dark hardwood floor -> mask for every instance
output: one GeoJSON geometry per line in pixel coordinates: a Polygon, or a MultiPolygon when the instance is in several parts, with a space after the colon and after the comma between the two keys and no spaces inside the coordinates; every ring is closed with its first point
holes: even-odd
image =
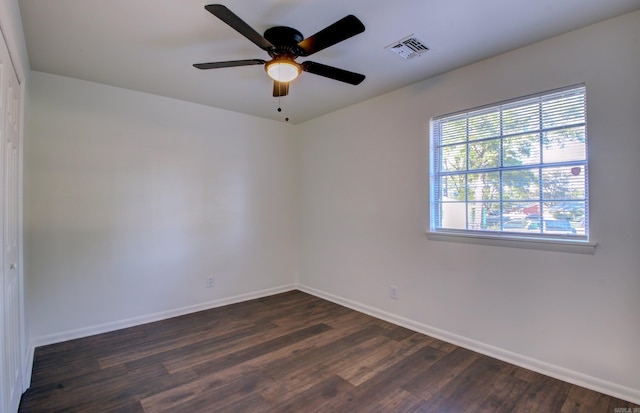
{"type": "Polygon", "coordinates": [[[615,413],[616,408],[634,409],[636,405],[548,377],[385,322],[298,291],[295,291],[108,333],[43,347],[36,349],[31,388],[22,397],[20,412],[184,412],[188,413],[203,412],[480,412],[561,412],[615,413]]]}

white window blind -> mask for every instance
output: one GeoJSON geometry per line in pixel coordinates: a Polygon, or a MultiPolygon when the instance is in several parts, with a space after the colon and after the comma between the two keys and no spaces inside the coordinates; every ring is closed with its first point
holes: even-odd
{"type": "Polygon", "coordinates": [[[432,120],[431,142],[431,232],[492,235],[558,239],[585,240],[589,239],[586,109],[585,87],[581,85],[436,118],[432,120]]]}

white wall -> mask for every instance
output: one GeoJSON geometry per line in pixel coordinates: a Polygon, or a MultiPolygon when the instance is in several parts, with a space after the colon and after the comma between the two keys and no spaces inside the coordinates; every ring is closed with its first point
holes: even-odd
{"type": "Polygon", "coordinates": [[[300,125],[301,136],[300,283],[310,291],[459,342],[491,354],[630,399],[640,400],[640,223],[639,205],[640,151],[640,12],[632,13],[465,67],[300,125]],[[592,236],[599,245],[594,255],[588,255],[431,241],[424,235],[428,224],[428,130],[430,117],[582,82],[587,86],[592,236]],[[399,300],[389,299],[389,285],[399,286],[399,300]]]}
{"type": "Polygon", "coordinates": [[[290,287],[295,280],[297,251],[297,149],[292,126],[193,104],[33,71],[27,119],[28,133],[25,143],[25,254],[27,309],[31,342],[41,344],[143,321],[150,317],[203,308],[231,297],[244,297],[290,287]],[[206,278],[214,275],[216,287],[206,289],[206,278]]]}

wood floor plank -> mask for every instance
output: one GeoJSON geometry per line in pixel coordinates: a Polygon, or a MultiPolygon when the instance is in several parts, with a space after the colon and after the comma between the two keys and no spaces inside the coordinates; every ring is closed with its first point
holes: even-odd
{"type": "Polygon", "coordinates": [[[352,348],[366,342],[380,334],[380,330],[376,327],[366,327],[359,330],[355,330],[352,334],[345,335],[336,340],[328,341],[321,345],[312,347],[293,353],[286,359],[280,359],[275,362],[269,363],[264,367],[272,377],[284,377],[296,371],[303,370],[310,368],[319,369],[326,369],[327,366],[345,358],[345,354],[352,348]]]}
{"type": "Polygon", "coordinates": [[[277,359],[267,362],[263,367],[263,371],[280,383],[290,384],[295,382],[295,387],[308,386],[318,383],[314,378],[323,379],[335,374],[337,370],[356,363],[360,357],[365,358],[390,340],[382,335],[383,331],[378,324],[375,318],[351,311],[347,314],[340,316],[330,323],[335,328],[315,338],[313,345],[309,346],[296,348],[289,357],[277,359]]]}
{"type": "Polygon", "coordinates": [[[348,393],[354,387],[337,376],[331,376],[323,381],[290,398],[284,403],[274,406],[274,411],[284,413],[297,413],[311,410],[325,406],[327,402],[348,393]]]}
{"type": "Polygon", "coordinates": [[[389,342],[375,350],[360,353],[359,359],[349,359],[343,363],[344,367],[337,371],[336,374],[356,386],[361,384],[412,354],[418,351],[432,342],[432,338],[419,334],[415,334],[399,342],[389,342]]]}
{"type": "Polygon", "coordinates": [[[317,324],[295,331],[284,334],[279,334],[275,337],[267,340],[255,342],[251,345],[240,349],[206,361],[201,363],[194,367],[195,371],[200,374],[206,374],[210,371],[222,370],[248,360],[254,359],[288,347],[293,344],[318,335],[330,329],[331,328],[323,324],[317,324]]]}
{"type": "Polygon", "coordinates": [[[330,321],[353,312],[345,307],[335,305],[335,304],[320,300],[317,302],[312,302],[298,310],[292,310],[278,318],[270,319],[273,324],[289,328],[295,328],[304,325],[320,323],[326,324],[330,321]]]}
{"type": "Polygon", "coordinates": [[[432,347],[440,350],[447,353],[455,350],[459,347],[455,345],[441,340],[434,339],[432,343],[429,345],[432,347]]]}
{"type": "Polygon", "coordinates": [[[526,390],[528,383],[514,377],[510,372],[516,367],[498,360],[486,357],[477,357],[471,364],[442,387],[437,394],[432,397],[420,408],[415,412],[489,412],[496,413],[501,412],[508,413],[512,412],[519,396],[526,390]]]}
{"type": "Polygon", "coordinates": [[[352,341],[352,334],[348,330],[337,332],[331,329],[322,333],[299,341],[291,343],[274,351],[269,352],[253,358],[249,357],[235,357],[235,363],[224,362],[227,356],[221,357],[221,360],[214,359],[199,366],[199,378],[190,383],[150,397],[153,398],[172,399],[186,392],[199,391],[227,380],[235,380],[245,375],[250,374],[258,370],[264,370],[273,372],[273,370],[289,364],[291,359],[298,354],[306,354],[317,347],[346,337],[352,341]]]}
{"type": "MultiPolygon", "coordinates": [[[[183,369],[190,369],[196,366],[202,366],[206,363],[213,364],[218,364],[215,360],[222,356],[234,353],[240,350],[253,346],[257,343],[261,343],[284,335],[306,327],[312,324],[311,320],[301,319],[306,322],[280,326],[270,323],[274,321],[270,317],[268,322],[259,323],[252,331],[245,335],[236,334],[225,340],[219,340],[215,343],[209,342],[203,342],[196,348],[183,346],[180,350],[171,354],[171,358],[164,363],[170,373],[174,373],[183,369]]],[[[335,329],[335,333],[340,336],[344,336],[351,332],[347,329],[335,329]]],[[[345,308],[336,305],[331,302],[329,308],[337,307],[342,309],[343,313],[345,308]]],[[[313,303],[305,302],[304,307],[311,305],[313,303]]],[[[352,311],[346,314],[349,315],[356,313],[352,311]]],[[[332,317],[339,320],[343,317],[338,317],[332,317]]],[[[289,312],[294,309],[286,308],[289,312]]]]}
{"type": "Polygon", "coordinates": [[[264,323],[249,329],[227,334],[223,334],[214,339],[182,346],[181,347],[172,349],[164,353],[164,364],[168,371],[172,373],[187,369],[191,369],[215,358],[217,358],[254,346],[259,343],[282,336],[296,330],[278,329],[268,323],[264,323]]]}
{"type": "Polygon", "coordinates": [[[518,405],[519,409],[526,411],[536,411],[559,412],[561,411],[570,391],[573,386],[568,383],[539,374],[534,377],[529,386],[520,399],[518,405]]]}
{"type": "Polygon", "coordinates": [[[299,370],[285,377],[275,378],[270,376],[268,370],[262,370],[269,379],[259,391],[260,395],[272,405],[278,405],[283,404],[290,400],[298,394],[308,390],[310,388],[333,377],[333,375],[317,369],[313,369],[299,370]]]}
{"type": "Polygon", "coordinates": [[[243,334],[255,334],[259,328],[253,323],[236,321],[225,325],[217,325],[213,327],[206,327],[202,329],[197,333],[192,333],[187,336],[183,335],[172,337],[167,337],[157,338],[151,341],[133,347],[123,348],[120,352],[110,348],[111,354],[98,358],[100,368],[106,368],[136,360],[145,358],[149,356],[173,350],[180,347],[184,347],[184,342],[189,341],[189,347],[205,346],[208,347],[220,342],[224,342],[226,338],[232,338],[236,339],[243,334]]]}
{"type": "Polygon", "coordinates": [[[479,354],[463,348],[458,348],[448,353],[441,353],[445,355],[431,365],[428,366],[410,381],[403,385],[403,388],[416,396],[425,400],[429,400],[439,395],[444,387],[463,373],[477,360],[481,357],[479,354]]]}
{"type": "Polygon", "coordinates": [[[280,294],[107,333],[37,348],[35,352],[31,387],[21,398],[20,413],[88,412],[92,413],[209,412],[367,412],[508,412],[613,413],[614,409],[635,409],[637,405],[550,378],[412,331],[298,291],[280,294]]]}
{"type": "MultiPolygon", "coordinates": [[[[298,393],[306,390],[332,377],[337,378],[335,371],[341,367],[357,361],[359,355],[365,357],[372,349],[389,341],[387,337],[377,336],[340,353],[336,353],[335,357],[322,359],[312,363],[306,363],[303,369],[300,364],[296,365],[299,360],[288,360],[281,362],[270,362],[261,369],[264,373],[273,379],[273,385],[261,394],[275,404],[282,404],[294,397],[298,393]],[[289,368],[292,364],[297,366],[293,369],[289,368]]],[[[305,357],[315,357],[312,351],[305,357]]]]}
{"type": "Polygon", "coordinates": [[[215,406],[218,410],[229,409],[233,406],[238,406],[244,400],[248,398],[251,400],[251,405],[269,405],[262,398],[253,396],[258,395],[257,389],[261,386],[264,381],[264,377],[260,372],[255,372],[235,380],[212,383],[209,387],[203,388],[197,392],[184,393],[181,397],[176,397],[172,399],[153,399],[151,398],[143,399],[141,404],[146,413],[184,412],[211,412],[211,406],[215,406]]]}
{"type": "Polygon", "coordinates": [[[318,412],[334,411],[336,412],[341,411],[350,412],[376,405],[380,403],[388,396],[395,393],[396,389],[401,387],[401,385],[411,380],[427,367],[445,355],[445,353],[433,348],[426,346],[396,363],[390,366],[382,373],[377,374],[367,381],[356,387],[351,394],[345,396],[331,401],[321,408],[311,411],[318,412]]]}
{"type": "Polygon", "coordinates": [[[366,405],[359,406],[356,412],[363,412],[372,413],[376,412],[383,413],[391,412],[398,413],[413,413],[424,401],[408,392],[399,388],[398,388],[386,396],[375,404],[370,406],[366,405]]]}

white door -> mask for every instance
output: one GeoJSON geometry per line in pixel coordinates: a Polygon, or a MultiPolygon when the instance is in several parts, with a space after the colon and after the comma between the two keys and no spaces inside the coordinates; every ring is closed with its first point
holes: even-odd
{"type": "Polygon", "coordinates": [[[2,294],[3,324],[2,386],[5,412],[17,412],[22,392],[21,322],[21,287],[18,263],[18,195],[19,166],[18,159],[20,116],[20,86],[13,68],[4,39],[0,39],[0,101],[2,116],[0,114],[1,140],[3,151],[2,163],[3,187],[2,213],[3,221],[3,289],[2,294]]]}

